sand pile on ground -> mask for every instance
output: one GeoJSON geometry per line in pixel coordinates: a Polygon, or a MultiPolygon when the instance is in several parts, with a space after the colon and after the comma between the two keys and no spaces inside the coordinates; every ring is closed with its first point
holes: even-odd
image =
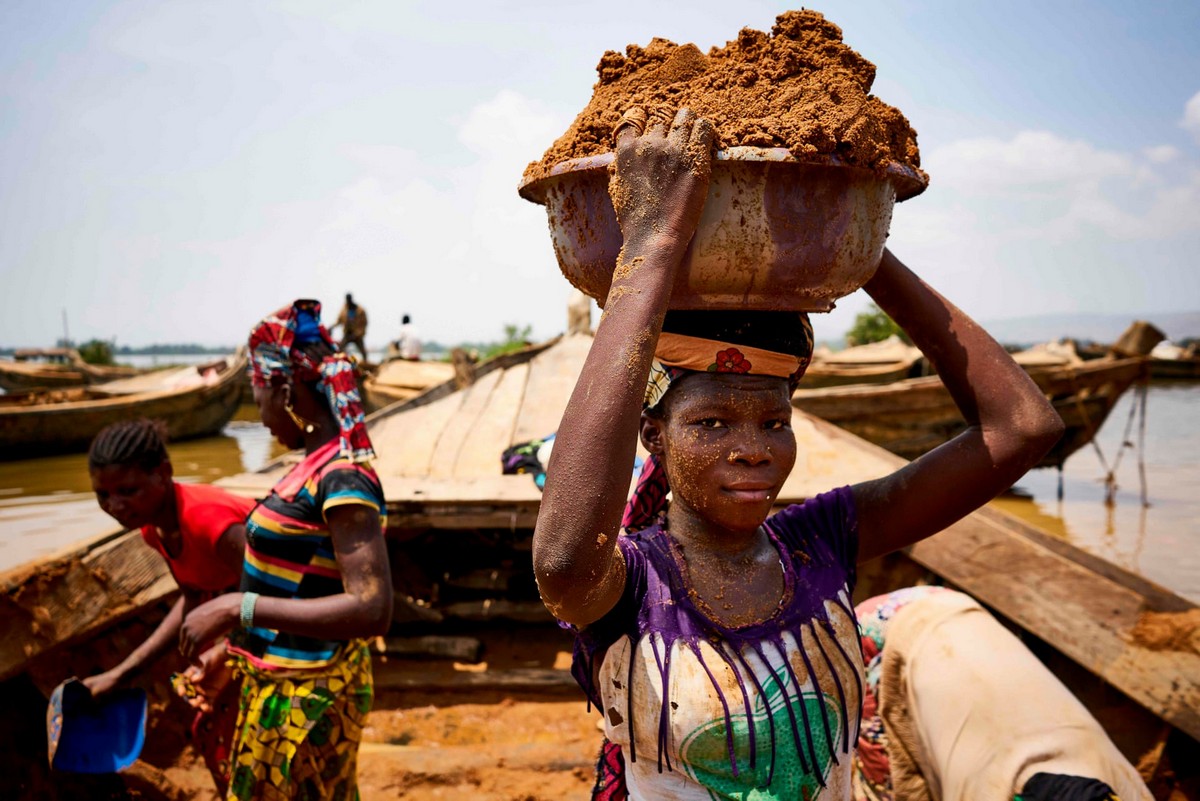
{"type": "Polygon", "coordinates": [[[878,169],[893,161],[920,168],[916,134],[902,113],[870,94],[876,67],[841,41],[841,29],[815,11],[803,10],[780,14],[770,34],[747,28],[734,40],[705,54],[692,44],[679,45],[656,37],[648,46],[628,45],[625,54],[607,51],[598,65],[599,80],[589,104],[540,160],[527,166],[525,180],[540,178],[555,164],[574,158],[597,155],[612,150],[612,129],[629,106],[689,108],[714,123],[721,148],[741,145],[787,148],[799,160],[818,160],[835,154],[850,164],[878,169]]]}

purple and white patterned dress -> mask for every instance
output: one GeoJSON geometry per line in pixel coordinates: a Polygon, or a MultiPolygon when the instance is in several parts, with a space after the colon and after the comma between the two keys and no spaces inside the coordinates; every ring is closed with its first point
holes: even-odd
{"type": "Polygon", "coordinates": [[[864,669],[851,597],[856,575],[857,528],[852,491],[845,486],[783,510],[766,521],[766,529],[779,554],[785,581],[781,603],[769,618],[741,627],[728,627],[708,617],[694,601],[668,533],[658,524],[619,540],[628,571],[624,596],[609,614],[577,634],[573,673],[591,700],[603,712],[607,737],[622,748],[631,799],[850,799],[850,755],[859,732],[864,669]]]}

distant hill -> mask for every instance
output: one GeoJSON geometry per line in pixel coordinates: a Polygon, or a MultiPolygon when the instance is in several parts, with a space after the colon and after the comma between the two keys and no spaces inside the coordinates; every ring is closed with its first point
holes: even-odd
{"type": "Polygon", "coordinates": [[[1070,337],[1078,340],[1111,343],[1136,319],[1146,320],[1159,328],[1172,340],[1200,336],[1200,311],[1187,312],[1159,313],[1120,315],[1116,314],[1053,314],[981,321],[982,325],[999,341],[1005,344],[1018,344],[1027,345],[1070,337]]]}

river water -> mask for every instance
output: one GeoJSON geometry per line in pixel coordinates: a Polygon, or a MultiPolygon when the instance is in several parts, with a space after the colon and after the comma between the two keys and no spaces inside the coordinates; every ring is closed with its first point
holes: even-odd
{"type": "MultiPolygon", "coordinates": [[[[1069,458],[1062,476],[1062,500],[1058,498],[1059,474],[1052,470],[1032,471],[1017,484],[1014,492],[994,501],[999,507],[1085,549],[1200,603],[1200,382],[1156,382],[1147,391],[1144,449],[1122,448],[1127,421],[1138,397],[1135,391],[1126,392],[1095,439],[1105,460],[1089,445],[1069,458]],[[1104,465],[1117,462],[1115,502],[1105,504],[1104,465]],[[1144,463],[1149,506],[1142,505],[1138,465],[1140,455],[1144,463]]],[[[282,451],[258,420],[256,408],[245,405],[219,436],[169,445],[176,476],[183,481],[210,482],[222,476],[257,469],[282,451]]],[[[0,463],[0,512],[14,513],[13,507],[39,506],[70,500],[77,506],[91,496],[84,454],[0,463]]],[[[170,357],[172,363],[211,360],[211,356],[191,358],[170,357]]],[[[1137,446],[1139,426],[1135,416],[1129,439],[1137,446]]],[[[133,357],[137,366],[151,366],[150,357],[133,357]]]]}
{"type": "Polygon", "coordinates": [[[1127,422],[1137,397],[1134,390],[1124,394],[1095,440],[1104,459],[1089,445],[1067,460],[1063,476],[1063,500],[1057,499],[1058,473],[1052,470],[1031,471],[1017,484],[1017,492],[997,500],[995,504],[1082,548],[1200,603],[1200,382],[1154,382],[1147,390],[1144,460],[1149,506],[1142,506],[1138,461],[1138,423],[1135,417],[1129,439],[1135,446],[1124,450],[1115,473],[1117,488],[1113,504],[1105,504],[1105,462],[1111,467],[1122,448],[1127,422]]]}

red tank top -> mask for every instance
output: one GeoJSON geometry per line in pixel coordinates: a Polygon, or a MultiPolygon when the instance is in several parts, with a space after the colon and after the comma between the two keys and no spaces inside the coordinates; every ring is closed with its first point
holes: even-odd
{"type": "Polygon", "coordinates": [[[165,558],[179,586],[202,592],[220,592],[236,589],[240,579],[240,572],[221,561],[218,552],[218,543],[222,535],[233,525],[244,523],[255,502],[208,485],[190,485],[174,483],[176,507],[182,543],[182,548],[176,558],[168,554],[153,525],[141,529],[142,539],[165,558]]]}

